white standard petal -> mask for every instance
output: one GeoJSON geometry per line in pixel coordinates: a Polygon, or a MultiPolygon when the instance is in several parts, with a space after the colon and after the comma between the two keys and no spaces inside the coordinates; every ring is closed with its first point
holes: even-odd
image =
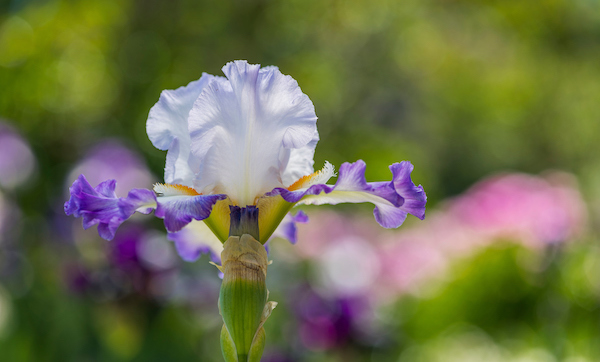
{"type": "Polygon", "coordinates": [[[198,170],[199,166],[198,160],[190,153],[190,138],[188,128],[188,115],[200,93],[211,80],[223,77],[217,77],[204,73],[201,78],[175,90],[166,90],[161,93],[159,100],[150,111],[146,126],[148,137],[156,148],[163,150],[168,150],[164,178],[167,183],[181,184],[192,187],[194,175],[198,170]]]}
{"type": "Polygon", "coordinates": [[[244,61],[229,62],[222,70],[230,82],[221,82],[211,81],[202,92],[192,108],[188,121],[192,144],[192,152],[200,160],[201,166],[194,186],[205,193],[226,193],[234,203],[242,206],[255,204],[256,198],[276,187],[283,186],[281,163],[282,149],[300,149],[308,145],[314,138],[316,130],[316,117],[313,104],[307,96],[303,93],[294,79],[281,73],[275,66],[260,69],[260,65],[251,65],[244,61]]]}

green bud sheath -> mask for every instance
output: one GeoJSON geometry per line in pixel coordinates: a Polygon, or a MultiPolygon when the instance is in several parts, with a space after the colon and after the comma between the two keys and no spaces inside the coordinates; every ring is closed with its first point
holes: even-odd
{"type": "Polygon", "coordinates": [[[232,208],[230,234],[240,232],[241,236],[231,235],[225,243],[221,257],[224,276],[219,299],[219,307],[224,323],[221,334],[221,345],[223,354],[226,361],[249,362],[260,361],[265,341],[265,334],[262,326],[275,306],[274,302],[267,303],[268,292],[266,287],[267,259],[267,254],[263,245],[254,238],[258,236],[258,209],[249,207],[236,210],[232,208]]]}

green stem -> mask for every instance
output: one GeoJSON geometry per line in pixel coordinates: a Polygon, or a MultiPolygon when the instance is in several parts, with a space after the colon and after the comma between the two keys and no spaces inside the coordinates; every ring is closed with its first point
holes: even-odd
{"type": "Polygon", "coordinates": [[[258,234],[258,209],[254,207],[241,208],[232,206],[231,211],[230,236],[223,246],[221,270],[224,274],[219,300],[219,309],[224,321],[224,325],[221,332],[221,345],[224,358],[228,362],[259,362],[264,348],[265,336],[263,325],[277,303],[271,302],[267,303],[268,292],[266,287],[267,255],[264,246],[257,240],[258,234]]]}

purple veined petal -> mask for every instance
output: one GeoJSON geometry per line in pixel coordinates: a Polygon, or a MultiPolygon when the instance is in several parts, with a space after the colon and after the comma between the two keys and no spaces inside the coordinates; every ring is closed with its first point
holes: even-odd
{"type": "Polygon", "coordinates": [[[196,221],[194,220],[177,232],[168,234],[168,239],[174,242],[177,251],[183,260],[189,262],[193,262],[199,259],[202,254],[209,254],[212,261],[218,264],[221,264],[221,253],[223,250],[223,245],[219,239],[214,234],[203,221],[196,221]]]}
{"type": "Polygon", "coordinates": [[[314,184],[306,188],[293,191],[282,188],[276,188],[267,194],[267,196],[281,195],[287,201],[293,203],[321,205],[319,204],[357,203],[370,202],[375,205],[374,213],[377,223],[386,228],[392,228],[399,227],[404,221],[408,213],[412,214],[420,219],[424,219],[426,196],[421,186],[415,186],[410,177],[413,166],[407,160],[390,166],[394,179],[390,182],[367,182],[365,176],[366,164],[361,159],[354,163],[345,163],[340,167],[338,179],[335,185],[314,184]]]}
{"type": "Polygon", "coordinates": [[[234,61],[222,67],[228,81],[211,81],[201,93],[190,112],[188,121],[193,153],[200,161],[201,165],[196,178],[195,188],[205,193],[226,193],[233,202],[242,206],[254,204],[256,198],[276,187],[281,186],[282,166],[289,161],[289,156],[282,153],[284,149],[300,149],[306,147],[314,139],[317,119],[312,102],[302,91],[294,79],[281,73],[276,67],[268,67],[261,69],[259,65],[251,65],[244,61],[234,61]]]}
{"type": "Polygon", "coordinates": [[[225,80],[221,77],[216,77],[209,74],[203,73],[200,79],[192,82],[186,86],[173,90],[164,90],[161,94],[159,100],[150,110],[146,126],[148,137],[156,148],[163,150],[168,150],[165,168],[165,182],[172,184],[182,184],[188,186],[192,186],[195,172],[198,172],[199,164],[198,160],[190,153],[191,143],[188,127],[188,115],[194,103],[202,91],[211,80],[225,80]]]}
{"type": "Polygon", "coordinates": [[[156,216],[164,219],[165,226],[168,232],[173,233],[178,231],[194,220],[204,220],[210,216],[213,206],[217,201],[226,199],[227,195],[220,194],[212,195],[200,195],[191,188],[179,185],[157,184],[154,189],[159,195],[157,198],[157,206],[155,212],[156,216]]]}
{"type": "Polygon", "coordinates": [[[128,196],[124,198],[118,198],[115,194],[116,180],[108,180],[101,183],[95,188],[92,187],[84,176],[80,175],[74,182],[70,189],[70,199],[64,204],[65,214],[83,218],[83,227],[86,229],[97,224],[99,234],[103,239],[112,240],[117,229],[123,222],[134,214],[139,208],[141,212],[147,213],[156,206],[156,196],[151,190],[141,189],[135,189],[129,192],[128,196]]]}

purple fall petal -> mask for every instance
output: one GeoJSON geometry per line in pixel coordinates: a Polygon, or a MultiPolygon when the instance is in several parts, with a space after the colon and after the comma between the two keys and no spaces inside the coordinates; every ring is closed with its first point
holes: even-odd
{"type": "MultiPolygon", "coordinates": [[[[126,198],[117,198],[114,191],[116,186],[116,180],[110,180],[101,183],[94,189],[82,174],[74,182],[70,189],[70,199],[65,203],[64,208],[66,214],[78,217],[83,217],[83,227],[86,229],[97,224],[99,233],[102,238],[109,240],[113,238],[117,228],[127,219],[132,216],[135,211],[144,204],[155,202],[156,198],[153,192],[149,190],[139,189],[132,190],[126,198]]],[[[148,212],[151,208],[144,210],[148,212]]]]}
{"type": "Polygon", "coordinates": [[[213,205],[218,201],[227,198],[227,195],[218,194],[214,195],[202,195],[192,196],[170,197],[159,197],[157,203],[155,214],[158,218],[163,218],[165,226],[168,232],[173,233],[179,231],[193,220],[203,220],[210,216],[213,205]]]}
{"type": "Polygon", "coordinates": [[[345,163],[341,165],[337,182],[332,186],[321,184],[312,185],[307,190],[290,191],[284,188],[276,188],[267,194],[267,196],[279,195],[287,201],[293,203],[300,202],[305,196],[324,194],[322,200],[317,200],[316,204],[322,203],[361,202],[373,202],[376,206],[374,212],[375,219],[382,227],[391,228],[399,227],[404,221],[409,213],[423,220],[425,212],[426,196],[422,186],[415,186],[410,177],[413,167],[410,162],[404,161],[390,166],[393,176],[392,182],[367,182],[365,176],[366,163],[360,159],[354,163],[345,163]],[[344,197],[341,192],[339,195],[330,195],[333,191],[346,192],[357,192],[351,197],[344,197]],[[364,193],[364,200],[359,196],[364,193]],[[381,202],[376,201],[381,198],[381,202]]]}
{"type": "Polygon", "coordinates": [[[397,194],[391,183],[384,183],[380,182],[372,183],[367,183],[365,176],[366,165],[364,161],[359,160],[354,163],[345,163],[341,165],[337,182],[332,186],[321,184],[312,185],[307,190],[291,191],[284,188],[276,188],[267,194],[267,196],[281,195],[287,202],[296,203],[306,196],[313,195],[318,195],[322,192],[328,194],[334,191],[355,191],[368,193],[381,198],[398,207],[402,205],[404,200],[401,196],[397,194]]]}

